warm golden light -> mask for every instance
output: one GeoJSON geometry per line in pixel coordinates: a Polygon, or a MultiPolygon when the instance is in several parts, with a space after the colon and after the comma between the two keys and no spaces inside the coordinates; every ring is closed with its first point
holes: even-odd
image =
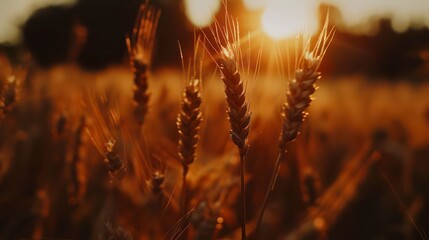
{"type": "Polygon", "coordinates": [[[396,1],[386,0],[381,0],[373,1],[367,0],[363,1],[343,0],[324,0],[324,2],[331,4],[337,7],[341,13],[342,20],[336,23],[342,28],[345,28],[353,32],[360,33],[376,33],[377,30],[378,20],[383,18],[392,20],[391,21],[392,28],[397,32],[403,32],[412,27],[418,28],[421,27],[429,27],[429,16],[428,18],[429,5],[427,1],[415,0],[400,0],[396,1]]]}
{"type": "Polygon", "coordinates": [[[245,6],[249,9],[254,10],[265,7],[267,5],[268,1],[269,0],[244,0],[244,2],[245,6]]]}
{"type": "Polygon", "coordinates": [[[20,27],[23,22],[37,9],[50,4],[70,4],[76,1],[74,0],[34,0],[30,1],[26,0],[0,0],[0,43],[5,42],[15,42],[19,39],[20,33],[20,27]]]}
{"type": "Polygon", "coordinates": [[[289,0],[271,0],[264,11],[262,18],[262,25],[264,32],[274,39],[279,40],[279,39],[288,38],[296,35],[302,33],[314,34],[318,29],[317,9],[318,5],[315,0],[303,0],[299,1],[289,0]]]}
{"type": "Polygon", "coordinates": [[[427,1],[417,0],[379,0],[375,1],[371,0],[305,0],[301,1],[285,0],[243,0],[245,6],[250,10],[263,9],[264,13],[262,21],[263,29],[267,34],[276,39],[280,39],[307,30],[311,32],[315,31],[316,27],[316,9],[321,4],[325,4],[339,10],[340,17],[332,19],[333,23],[342,30],[360,34],[374,34],[378,32],[379,19],[390,19],[392,28],[397,32],[400,33],[412,28],[420,28],[424,27],[429,28],[429,5],[427,1]]]}
{"type": "Polygon", "coordinates": [[[215,15],[218,11],[220,8],[221,4],[221,0],[185,0],[185,6],[186,14],[188,18],[194,26],[200,27],[204,27],[210,25],[212,22],[215,15]]]}

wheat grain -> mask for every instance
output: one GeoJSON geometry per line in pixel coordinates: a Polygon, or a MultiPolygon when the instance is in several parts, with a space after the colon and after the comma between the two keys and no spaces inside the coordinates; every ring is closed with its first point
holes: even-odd
{"type": "Polygon", "coordinates": [[[221,77],[224,83],[225,87],[224,89],[228,106],[227,112],[231,126],[230,137],[239,150],[240,158],[244,158],[249,148],[248,138],[250,127],[250,118],[251,118],[248,105],[246,101],[244,85],[237,68],[237,63],[232,56],[233,52],[225,47],[220,59],[220,70],[222,74],[221,77]]]}
{"type": "Polygon", "coordinates": [[[177,118],[177,124],[179,135],[179,155],[184,166],[188,166],[194,162],[196,157],[195,155],[198,138],[198,133],[202,119],[202,113],[200,107],[202,101],[202,97],[199,88],[200,80],[196,79],[192,79],[188,84],[185,89],[183,96],[181,110],[177,118]]]}

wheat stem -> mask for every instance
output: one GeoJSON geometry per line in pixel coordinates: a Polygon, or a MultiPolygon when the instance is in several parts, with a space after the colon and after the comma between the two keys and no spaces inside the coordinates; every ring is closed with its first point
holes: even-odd
{"type": "MultiPolygon", "coordinates": [[[[190,81],[183,94],[183,97],[181,110],[177,118],[177,124],[179,135],[179,155],[181,159],[183,167],[183,180],[182,195],[186,194],[186,176],[190,165],[195,161],[196,155],[196,150],[198,139],[198,133],[202,119],[202,113],[200,109],[202,98],[199,89],[199,80],[195,79],[190,81]]],[[[181,212],[183,213],[187,210],[183,208],[181,212]]],[[[185,203],[183,202],[181,207],[185,207],[185,203]]],[[[186,198],[184,195],[182,199],[186,198]]]]}
{"type": "MultiPolygon", "coordinates": [[[[182,181],[182,187],[180,209],[180,217],[184,216],[187,210],[187,199],[186,195],[187,191],[187,182],[186,178],[189,170],[189,166],[196,160],[196,149],[199,136],[198,133],[202,119],[202,113],[200,107],[202,101],[202,97],[200,93],[200,81],[193,76],[185,88],[183,95],[181,110],[177,118],[177,125],[179,136],[179,155],[181,159],[183,168],[182,181]]],[[[183,232],[184,237],[186,233],[186,224],[184,220],[181,227],[183,232]]]]}
{"type": "Polygon", "coordinates": [[[242,239],[246,239],[246,218],[247,220],[246,211],[246,196],[245,177],[245,156],[241,156],[240,161],[240,166],[241,164],[240,170],[240,174],[241,180],[240,178],[241,185],[240,190],[241,188],[241,194],[242,202],[241,200],[242,214],[242,226],[241,231],[242,235],[242,239]]]}
{"type": "Polygon", "coordinates": [[[181,204],[180,209],[180,216],[184,216],[186,213],[187,204],[186,203],[187,182],[187,180],[186,179],[189,168],[188,165],[184,164],[183,165],[182,183],[181,204]]]}
{"type": "Polygon", "coordinates": [[[325,22],[325,26],[320,36],[314,49],[310,52],[309,45],[309,40],[304,47],[302,58],[299,60],[298,65],[295,71],[295,75],[293,80],[289,82],[289,90],[286,95],[286,102],[283,106],[282,111],[282,116],[283,120],[282,125],[282,129],[279,141],[279,152],[271,177],[269,185],[266,191],[262,205],[257,220],[255,231],[255,236],[260,225],[271,193],[274,187],[279,169],[282,161],[285,157],[288,144],[296,139],[299,129],[307,114],[306,110],[312,101],[311,95],[316,91],[315,82],[321,78],[321,73],[317,71],[331,39],[333,31],[326,35],[327,31],[327,26],[325,22]]]}
{"type": "Polygon", "coordinates": [[[245,158],[249,148],[248,139],[247,139],[250,129],[250,118],[251,118],[245,96],[245,92],[244,85],[237,68],[237,63],[234,58],[234,54],[230,47],[223,49],[220,63],[221,77],[225,86],[224,90],[228,106],[227,112],[231,128],[230,133],[231,139],[238,149],[240,158],[240,179],[242,219],[242,239],[246,239],[246,206],[245,199],[246,201],[245,188],[245,158]]]}

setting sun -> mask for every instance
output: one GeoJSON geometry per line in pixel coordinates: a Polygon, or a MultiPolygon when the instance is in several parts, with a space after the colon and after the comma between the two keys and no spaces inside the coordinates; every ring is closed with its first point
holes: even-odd
{"type": "Polygon", "coordinates": [[[317,12],[317,2],[313,0],[309,0],[297,2],[292,0],[271,0],[265,9],[262,18],[262,27],[265,33],[276,40],[291,37],[301,33],[307,33],[312,34],[316,32],[318,27],[317,12]]]}
{"type": "Polygon", "coordinates": [[[246,7],[252,10],[256,10],[262,8],[266,6],[268,1],[266,0],[243,0],[246,7]]]}
{"type": "Polygon", "coordinates": [[[207,26],[212,23],[213,19],[213,18],[218,11],[220,7],[221,1],[219,0],[185,0],[185,7],[188,19],[192,22],[192,24],[198,27],[203,27],[207,26]]]}

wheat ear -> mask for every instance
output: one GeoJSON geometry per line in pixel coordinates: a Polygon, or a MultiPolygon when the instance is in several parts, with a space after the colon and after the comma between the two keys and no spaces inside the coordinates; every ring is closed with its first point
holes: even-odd
{"type": "Polygon", "coordinates": [[[179,155],[182,162],[183,169],[182,182],[181,207],[180,213],[183,217],[186,212],[186,202],[187,182],[186,178],[190,165],[196,160],[196,149],[199,137],[199,131],[202,120],[202,112],[200,107],[202,102],[201,87],[202,69],[202,60],[203,56],[200,52],[200,40],[199,36],[194,38],[194,55],[189,62],[188,72],[186,74],[183,55],[180,44],[179,46],[184,74],[184,78],[188,79],[183,94],[181,106],[181,110],[178,115],[177,120],[177,125],[179,136],[179,140],[178,144],[179,148],[179,155]]]}
{"type": "Polygon", "coordinates": [[[228,51],[224,51],[221,56],[220,63],[221,78],[225,86],[224,90],[228,106],[227,112],[229,121],[231,126],[230,135],[233,142],[239,149],[240,158],[244,160],[244,158],[249,148],[248,139],[247,140],[250,128],[250,121],[251,117],[249,112],[249,108],[245,96],[245,91],[244,86],[237,68],[237,62],[230,56],[228,51]]]}
{"type": "Polygon", "coordinates": [[[114,178],[119,181],[122,180],[125,174],[126,170],[125,166],[120,156],[119,155],[119,146],[115,139],[109,140],[111,141],[106,142],[105,146],[104,161],[110,174],[112,178],[114,178]]]}
{"type": "Polygon", "coordinates": [[[186,212],[186,176],[190,165],[195,161],[196,155],[196,149],[199,136],[198,133],[202,119],[202,113],[200,107],[202,100],[199,88],[199,79],[194,79],[189,82],[184,91],[181,109],[177,119],[177,124],[179,135],[179,155],[181,159],[183,167],[182,201],[181,212],[182,213],[186,212]]]}
{"type": "Polygon", "coordinates": [[[97,124],[92,124],[85,129],[90,139],[99,152],[103,157],[108,171],[110,175],[110,180],[115,180],[119,182],[122,180],[126,173],[126,168],[122,156],[124,155],[122,149],[122,141],[123,137],[120,122],[119,106],[116,101],[112,106],[104,92],[97,94],[88,91],[87,102],[89,110],[97,124]]]}
{"type": "Polygon", "coordinates": [[[229,15],[226,1],[223,1],[226,13],[223,25],[215,18],[214,23],[210,28],[210,37],[203,30],[203,33],[208,41],[205,45],[211,57],[217,66],[221,73],[221,78],[224,84],[224,90],[227,103],[227,113],[231,128],[230,133],[230,137],[232,141],[238,148],[240,160],[240,179],[242,220],[241,223],[241,235],[242,239],[246,239],[246,208],[245,173],[245,162],[247,153],[249,149],[248,137],[250,129],[251,114],[249,110],[249,103],[246,94],[247,82],[251,81],[255,81],[259,73],[262,53],[262,48],[260,48],[256,59],[256,63],[251,71],[251,61],[250,63],[252,48],[250,42],[251,36],[249,32],[248,38],[240,39],[240,32],[238,20],[229,15]],[[247,54],[246,58],[243,57],[241,45],[246,42],[248,43],[247,54]],[[253,76],[245,82],[242,78],[244,73],[248,78],[252,70],[253,76]]]}
{"type": "Polygon", "coordinates": [[[228,106],[227,113],[231,127],[230,134],[231,139],[238,149],[240,157],[240,171],[241,181],[242,214],[243,218],[242,223],[242,239],[246,239],[246,207],[245,200],[246,196],[245,191],[245,158],[249,148],[248,140],[248,136],[250,128],[250,115],[248,105],[246,102],[244,86],[239,73],[237,70],[237,63],[229,54],[226,50],[221,56],[220,66],[221,76],[225,86],[224,89],[228,106]]]}
{"type": "Polygon", "coordinates": [[[245,191],[245,158],[249,148],[248,138],[250,127],[250,120],[251,118],[248,105],[246,101],[244,85],[238,70],[238,63],[234,56],[235,56],[232,45],[228,45],[227,48],[223,48],[219,63],[219,67],[221,72],[221,78],[224,84],[224,91],[228,105],[227,112],[231,128],[230,133],[231,140],[238,147],[240,159],[241,194],[242,216],[242,239],[246,239],[246,207],[245,200],[246,196],[245,191]]]}
{"type": "Polygon", "coordinates": [[[110,212],[107,216],[105,228],[107,236],[106,239],[116,239],[120,236],[124,236],[126,230],[119,226],[117,222],[117,209],[115,203],[115,190],[121,183],[126,174],[127,170],[125,163],[126,158],[125,147],[123,144],[123,134],[121,126],[121,121],[118,103],[111,100],[111,96],[107,96],[105,92],[93,93],[89,89],[86,98],[86,102],[88,109],[88,115],[96,122],[85,128],[85,129],[88,136],[101,155],[109,173],[109,180],[112,184],[112,187],[109,192],[110,212]]]}
{"type": "Polygon", "coordinates": [[[275,164],[268,188],[267,189],[260,212],[258,216],[255,230],[255,234],[262,220],[270,194],[274,187],[281,161],[284,157],[289,143],[296,139],[300,126],[304,120],[308,113],[306,111],[312,100],[311,95],[316,91],[315,82],[321,78],[321,74],[318,70],[320,64],[332,39],[334,33],[333,29],[328,32],[328,21],[326,21],[321,33],[320,34],[314,49],[310,49],[310,37],[304,43],[303,54],[296,67],[295,68],[295,75],[293,80],[289,82],[289,90],[286,94],[286,102],[282,108],[282,128],[279,140],[279,149],[280,151],[275,164]]]}
{"type": "Polygon", "coordinates": [[[197,79],[192,79],[187,85],[184,92],[182,101],[181,110],[177,118],[177,124],[179,135],[179,155],[184,166],[188,166],[194,162],[196,157],[195,155],[197,142],[198,142],[198,133],[202,119],[202,113],[200,107],[202,101],[202,97],[199,89],[200,81],[197,79]]]}
{"type": "Polygon", "coordinates": [[[242,217],[241,228],[242,239],[246,239],[246,205],[245,201],[246,197],[245,190],[245,159],[249,149],[248,138],[250,127],[250,123],[251,115],[249,111],[249,106],[246,99],[246,90],[241,74],[244,69],[244,63],[240,45],[241,43],[238,21],[232,20],[232,17],[226,13],[225,25],[222,27],[216,19],[214,26],[209,28],[214,41],[212,42],[208,41],[208,45],[215,50],[218,57],[211,56],[214,60],[221,73],[221,78],[224,84],[224,89],[226,100],[228,105],[227,110],[228,118],[231,127],[230,134],[231,140],[238,148],[240,159],[240,180],[242,217]]]}
{"type": "Polygon", "coordinates": [[[148,90],[148,71],[150,64],[154,45],[155,35],[160,14],[160,11],[153,7],[148,5],[146,3],[141,5],[137,17],[131,37],[127,36],[126,41],[130,58],[130,63],[134,77],[134,84],[135,88],[133,98],[135,105],[134,114],[139,125],[143,125],[148,109],[148,105],[150,97],[150,94],[148,90]]]}

